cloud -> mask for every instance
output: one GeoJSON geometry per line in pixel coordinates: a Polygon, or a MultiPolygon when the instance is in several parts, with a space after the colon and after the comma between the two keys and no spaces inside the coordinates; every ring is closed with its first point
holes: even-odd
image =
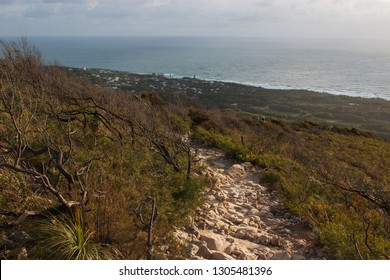
{"type": "Polygon", "coordinates": [[[91,1],[85,0],[42,0],[42,2],[47,4],[51,4],[55,3],[56,4],[60,3],[65,4],[82,4],[80,5],[87,3],[91,1]]]}
{"type": "Polygon", "coordinates": [[[0,35],[6,33],[16,33],[28,24],[28,30],[35,30],[35,33],[52,34],[54,28],[61,26],[64,32],[81,32],[81,30],[89,30],[95,34],[103,32],[108,26],[111,30],[115,29],[118,34],[128,35],[141,33],[145,35],[167,33],[176,34],[197,35],[240,35],[259,36],[270,34],[286,34],[290,36],[304,36],[313,34],[317,35],[348,34],[355,36],[361,36],[357,30],[363,30],[365,34],[374,31],[388,37],[390,36],[385,30],[384,26],[390,26],[390,0],[200,0],[196,1],[182,0],[13,0],[0,0],[0,35]],[[7,21],[7,30],[5,31],[5,21],[7,21]]]}
{"type": "Polygon", "coordinates": [[[12,4],[15,2],[12,0],[0,0],[0,5],[7,5],[12,4]]]}

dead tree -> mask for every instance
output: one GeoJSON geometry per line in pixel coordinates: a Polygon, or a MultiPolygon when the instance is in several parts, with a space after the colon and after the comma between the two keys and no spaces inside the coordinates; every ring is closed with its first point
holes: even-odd
{"type": "Polygon", "coordinates": [[[154,251],[152,239],[153,235],[153,226],[157,218],[158,214],[158,209],[156,206],[155,198],[148,196],[146,200],[134,211],[137,216],[140,220],[143,226],[142,226],[141,230],[145,232],[147,232],[147,236],[146,247],[147,247],[146,256],[148,260],[152,260],[153,258],[153,251],[154,251]],[[150,203],[150,213],[147,221],[145,218],[143,213],[143,208],[150,203]]]}

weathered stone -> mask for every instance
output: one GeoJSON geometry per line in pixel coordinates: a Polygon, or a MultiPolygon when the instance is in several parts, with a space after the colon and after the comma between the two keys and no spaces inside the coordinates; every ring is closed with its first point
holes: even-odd
{"type": "Polygon", "coordinates": [[[280,230],[280,233],[288,235],[292,234],[291,233],[291,231],[289,229],[285,228],[284,228],[280,230]]]}
{"type": "Polygon", "coordinates": [[[278,252],[277,252],[272,256],[271,260],[289,260],[291,259],[291,255],[288,252],[280,251],[278,252]]]}
{"type": "Polygon", "coordinates": [[[250,209],[246,214],[248,216],[255,215],[253,216],[258,216],[260,213],[260,211],[254,208],[250,209]]]}
{"type": "Polygon", "coordinates": [[[244,231],[240,229],[238,230],[237,230],[234,236],[237,238],[242,239],[246,237],[246,235],[245,231],[244,231]]]}
{"type": "Polygon", "coordinates": [[[203,246],[200,246],[198,251],[196,255],[202,257],[206,259],[209,259],[211,257],[212,253],[212,251],[208,248],[206,246],[202,245],[203,246]]]}
{"type": "Polygon", "coordinates": [[[204,260],[204,258],[196,255],[194,256],[192,256],[188,259],[191,260],[204,260]]]}
{"type": "Polygon", "coordinates": [[[306,258],[298,254],[293,254],[291,258],[293,260],[305,260],[306,258]]]}
{"type": "Polygon", "coordinates": [[[239,256],[238,259],[241,260],[256,260],[258,258],[255,254],[251,253],[242,252],[239,256]]]}
{"type": "Polygon", "coordinates": [[[217,200],[221,202],[225,201],[227,197],[225,193],[221,192],[218,192],[216,195],[217,200]]]}
{"type": "Polygon", "coordinates": [[[244,167],[238,164],[235,164],[231,166],[228,171],[228,174],[233,177],[234,176],[241,176],[245,174],[245,172],[246,172],[244,167]]]}
{"type": "Polygon", "coordinates": [[[251,226],[255,228],[259,228],[259,225],[254,221],[250,221],[249,224],[249,226],[251,226]]]}
{"type": "Polygon", "coordinates": [[[200,233],[198,229],[195,229],[193,232],[194,237],[198,239],[200,238],[200,233]]]}
{"type": "Polygon", "coordinates": [[[270,238],[268,236],[264,235],[260,235],[257,239],[257,242],[261,244],[266,245],[270,243],[270,238]]]}
{"type": "Polygon", "coordinates": [[[213,251],[211,257],[212,259],[217,260],[234,260],[234,258],[226,253],[218,251],[213,251]]]}
{"type": "Polygon", "coordinates": [[[207,243],[205,241],[199,240],[194,240],[190,243],[192,243],[199,247],[204,246],[208,247],[207,246],[207,243]]]}
{"type": "Polygon", "coordinates": [[[253,165],[249,162],[245,162],[241,164],[242,168],[243,166],[245,170],[249,171],[253,170],[253,165]]]}
{"type": "Polygon", "coordinates": [[[211,201],[215,199],[215,196],[213,195],[207,195],[203,198],[207,201],[211,201]]]}
{"type": "Polygon", "coordinates": [[[190,243],[186,248],[186,252],[189,256],[193,256],[196,255],[199,250],[199,247],[196,245],[192,243],[190,243]]]}
{"type": "Polygon", "coordinates": [[[228,246],[225,250],[225,254],[226,253],[230,255],[235,251],[236,247],[233,243],[232,245],[228,246]]]}
{"type": "Polygon", "coordinates": [[[281,241],[279,236],[274,235],[274,237],[273,235],[270,241],[270,244],[273,246],[279,246],[281,245],[281,241]]]}
{"type": "Polygon", "coordinates": [[[224,207],[220,206],[217,208],[217,213],[218,211],[219,215],[224,216],[227,214],[227,211],[224,207]]]}
{"type": "Polygon", "coordinates": [[[223,239],[223,236],[209,232],[206,231],[202,231],[204,232],[201,232],[200,240],[204,241],[207,243],[207,247],[212,250],[223,251],[226,247],[225,243],[223,239]]]}
{"type": "Polygon", "coordinates": [[[244,218],[241,222],[241,224],[245,225],[249,225],[250,221],[250,219],[248,218],[244,218]]]}
{"type": "Polygon", "coordinates": [[[285,213],[287,214],[284,214],[283,218],[284,216],[284,219],[290,219],[292,217],[290,213],[285,213]]]}
{"type": "MultiPolygon", "coordinates": [[[[292,235],[289,228],[300,222],[283,209],[275,194],[270,193],[268,189],[258,184],[258,169],[249,163],[231,165],[231,161],[224,159],[221,153],[210,149],[204,149],[199,152],[202,158],[207,160],[206,165],[208,172],[216,184],[207,192],[205,205],[199,210],[193,222],[199,229],[194,231],[187,226],[186,230],[191,237],[187,244],[193,243],[187,247],[187,252],[192,259],[227,259],[231,258],[248,260],[253,259],[294,259],[298,260],[305,259],[302,255],[316,259],[321,258],[325,253],[321,250],[312,250],[312,255],[303,252],[309,247],[309,241],[303,240],[301,235],[292,235]]],[[[304,232],[304,237],[309,233],[304,232]]]]}

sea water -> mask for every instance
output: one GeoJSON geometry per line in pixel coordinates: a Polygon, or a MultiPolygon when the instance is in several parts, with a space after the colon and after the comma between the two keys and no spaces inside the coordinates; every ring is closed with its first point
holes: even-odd
{"type": "Polygon", "coordinates": [[[156,73],[174,77],[196,77],[202,79],[236,82],[269,88],[286,89],[306,89],[315,91],[364,97],[390,99],[390,44],[382,41],[306,39],[234,38],[188,37],[33,37],[27,39],[39,48],[46,61],[56,61],[65,66],[110,69],[141,73],[156,73]]]}

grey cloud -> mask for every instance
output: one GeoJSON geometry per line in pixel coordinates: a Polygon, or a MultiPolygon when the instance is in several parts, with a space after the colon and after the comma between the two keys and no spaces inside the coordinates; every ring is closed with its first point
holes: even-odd
{"type": "Polygon", "coordinates": [[[126,7],[120,8],[121,7],[116,7],[112,5],[100,5],[94,8],[93,8],[86,12],[86,16],[88,17],[103,18],[109,18],[119,20],[117,19],[133,16],[137,14],[135,10],[134,9],[130,9],[126,7]]]}
{"type": "MultiPolygon", "coordinates": [[[[95,28],[90,33],[97,34],[103,30],[118,30],[124,35],[137,34],[141,32],[148,34],[163,32],[176,34],[174,30],[178,30],[183,34],[217,34],[228,33],[232,30],[238,35],[245,34],[257,36],[268,33],[267,29],[281,30],[288,35],[307,36],[311,33],[317,35],[319,30],[323,30],[324,34],[332,34],[338,32],[350,33],[354,36],[361,36],[359,32],[353,34],[353,28],[362,30],[375,29],[373,23],[382,23],[382,26],[390,26],[390,0],[199,0],[195,1],[185,0],[0,0],[0,32],[19,33],[18,29],[28,24],[30,29],[40,34],[45,33],[50,34],[56,26],[63,26],[63,32],[88,32],[89,28],[95,28]],[[5,32],[5,22],[8,26],[5,32]],[[125,29],[131,25],[132,29],[125,29]]],[[[377,29],[389,38],[389,32],[381,31],[377,29]]]]}
{"type": "Polygon", "coordinates": [[[16,1],[10,0],[0,0],[0,5],[7,5],[12,4],[16,1]]]}
{"type": "Polygon", "coordinates": [[[44,0],[41,2],[50,4],[54,3],[73,4],[83,4],[89,2],[88,0],[44,0]]]}
{"type": "Polygon", "coordinates": [[[43,6],[36,6],[30,8],[25,11],[24,16],[30,18],[43,18],[57,14],[57,12],[53,9],[51,7],[43,6]]]}

